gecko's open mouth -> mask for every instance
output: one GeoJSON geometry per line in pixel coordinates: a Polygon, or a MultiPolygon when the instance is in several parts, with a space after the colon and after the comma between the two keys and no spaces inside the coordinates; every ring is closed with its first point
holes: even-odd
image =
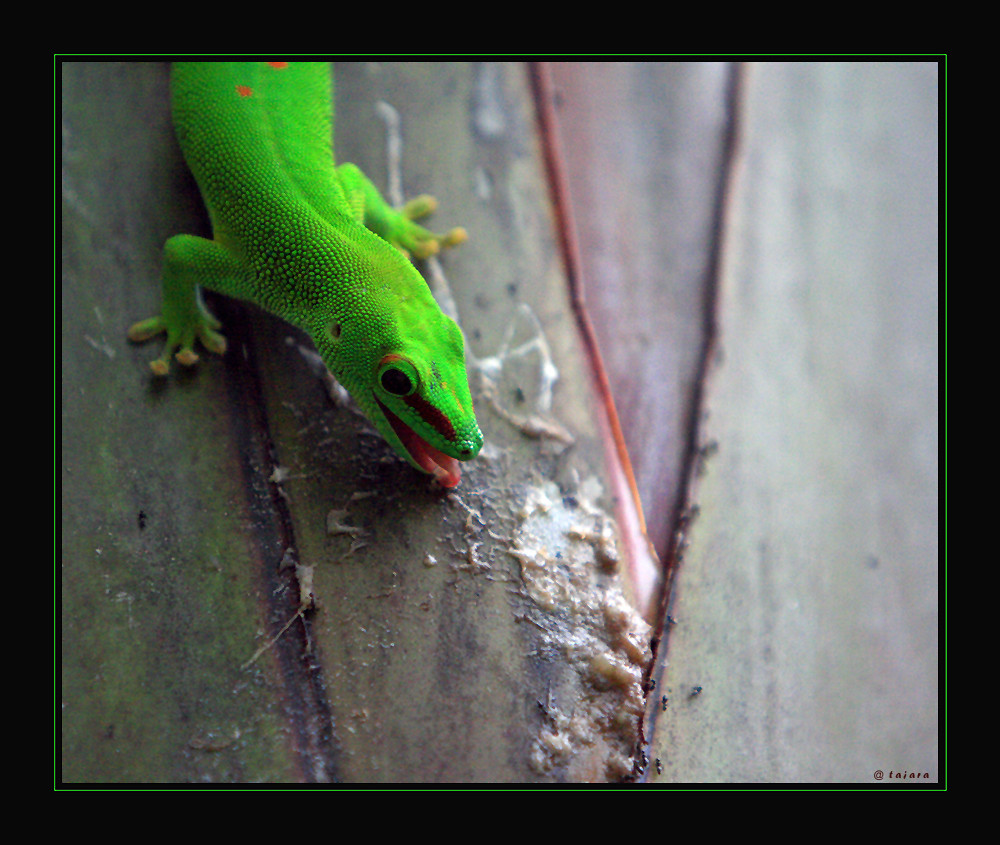
{"type": "Polygon", "coordinates": [[[432,475],[442,487],[451,488],[457,486],[461,479],[461,472],[458,460],[445,454],[428,443],[409,426],[375,397],[377,403],[399,439],[415,463],[428,473],[432,475]]]}

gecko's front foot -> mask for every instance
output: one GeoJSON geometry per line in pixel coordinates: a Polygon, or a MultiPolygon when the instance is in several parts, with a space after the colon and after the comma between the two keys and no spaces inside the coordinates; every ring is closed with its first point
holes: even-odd
{"type": "Polygon", "coordinates": [[[423,259],[437,253],[440,249],[458,245],[468,239],[467,231],[461,227],[454,228],[443,234],[434,233],[417,224],[414,221],[430,214],[437,208],[437,200],[432,196],[424,194],[408,201],[399,212],[401,217],[398,225],[393,233],[392,242],[399,248],[411,254],[418,259],[423,259]]]}
{"type": "Polygon", "coordinates": [[[162,356],[150,362],[150,368],[156,376],[168,375],[171,355],[182,365],[191,366],[199,360],[199,356],[194,350],[195,341],[199,340],[208,351],[223,355],[227,346],[225,338],[217,331],[222,325],[202,304],[197,303],[197,313],[185,319],[176,316],[172,319],[165,314],[137,322],[128,329],[128,339],[139,344],[165,332],[167,337],[162,356]]]}
{"type": "Polygon", "coordinates": [[[407,202],[400,209],[389,205],[370,181],[356,165],[348,162],[338,166],[337,173],[342,187],[354,212],[356,219],[404,253],[418,259],[423,259],[435,254],[443,248],[458,245],[469,237],[463,228],[454,228],[443,234],[433,232],[413,222],[436,211],[438,203],[432,195],[421,195],[407,202]]]}

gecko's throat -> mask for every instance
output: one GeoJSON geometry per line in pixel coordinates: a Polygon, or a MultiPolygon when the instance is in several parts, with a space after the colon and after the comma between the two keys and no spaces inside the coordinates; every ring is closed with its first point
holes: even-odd
{"type": "Polygon", "coordinates": [[[421,469],[432,475],[442,487],[449,488],[457,486],[461,479],[461,472],[458,460],[445,454],[428,443],[408,425],[375,397],[377,404],[411,458],[421,469]]]}

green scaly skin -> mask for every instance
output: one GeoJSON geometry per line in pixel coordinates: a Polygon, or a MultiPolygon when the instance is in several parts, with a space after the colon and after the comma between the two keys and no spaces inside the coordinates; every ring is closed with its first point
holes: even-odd
{"type": "Polygon", "coordinates": [[[223,353],[226,345],[217,321],[200,301],[199,286],[256,304],[308,332],[327,366],[398,454],[448,488],[460,483],[459,462],[477,456],[484,441],[475,417],[464,361],[464,344],[459,326],[442,312],[406,254],[424,257],[466,238],[461,228],[437,236],[412,221],[434,209],[433,198],[422,197],[397,210],[390,207],[356,165],[333,163],[332,72],[326,63],[240,62],[175,63],[172,76],[173,120],[182,149],[211,215],[212,240],[182,234],[168,239],[164,249],[162,314],[131,326],[129,338],[140,342],[166,331],[166,350],[150,367],[156,375],[166,375],[172,354],[182,365],[196,362],[195,340],[212,352],[223,353]]]}

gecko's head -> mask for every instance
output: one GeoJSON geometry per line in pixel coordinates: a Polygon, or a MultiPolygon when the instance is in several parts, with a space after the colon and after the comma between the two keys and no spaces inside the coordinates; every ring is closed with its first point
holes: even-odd
{"type": "Polygon", "coordinates": [[[330,319],[315,338],[323,360],[396,452],[416,468],[434,476],[442,487],[456,487],[461,478],[459,462],[474,459],[482,448],[483,437],[474,413],[464,358],[464,340],[457,324],[442,313],[428,295],[427,300],[365,314],[330,319]]]}

